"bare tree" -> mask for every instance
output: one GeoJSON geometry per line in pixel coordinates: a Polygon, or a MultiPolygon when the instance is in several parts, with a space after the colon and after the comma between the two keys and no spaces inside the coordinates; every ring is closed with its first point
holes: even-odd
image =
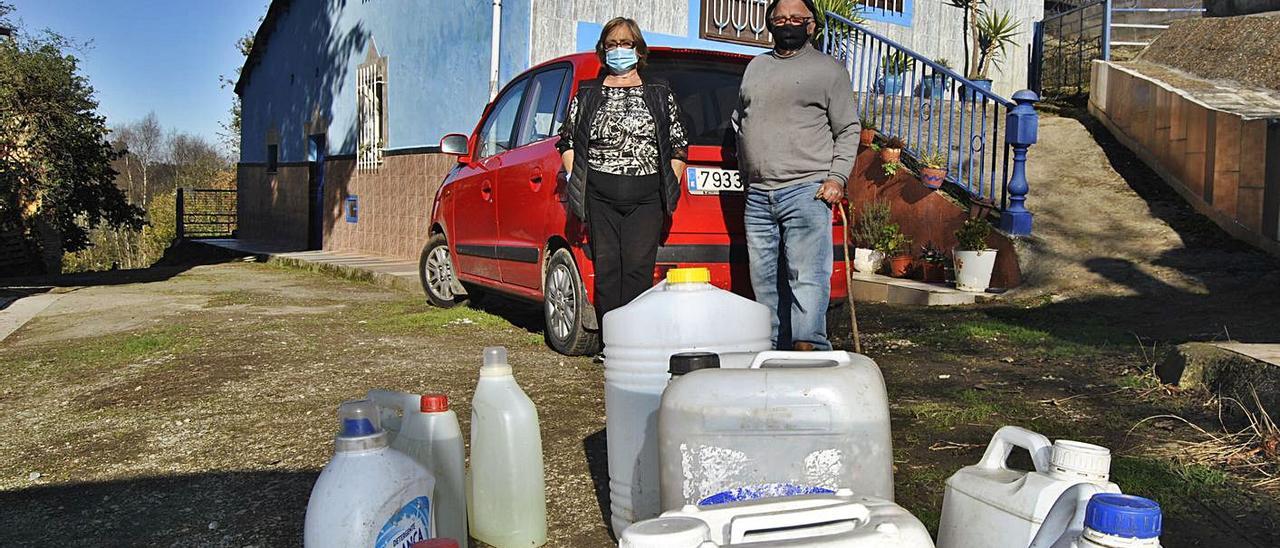
{"type": "Polygon", "coordinates": [[[154,111],[130,126],[133,140],[128,149],[140,164],[142,205],[149,203],[152,191],[150,178],[157,163],[163,160],[166,153],[164,149],[166,144],[164,132],[154,111]]]}

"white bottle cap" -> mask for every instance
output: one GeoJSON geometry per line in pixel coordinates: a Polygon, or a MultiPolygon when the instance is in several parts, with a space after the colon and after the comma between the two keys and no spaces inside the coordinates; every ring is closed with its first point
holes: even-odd
{"type": "Polygon", "coordinates": [[[638,522],[627,527],[623,532],[619,544],[619,548],[697,548],[710,539],[710,528],[704,521],[695,518],[680,516],[671,516],[652,519],[638,522]]]}
{"type": "Polygon", "coordinates": [[[505,347],[499,346],[487,347],[484,350],[484,361],[481,371],[481,376],[508,376],[512,374],[512,369],[507,360],[507,351],[505,347]]]}
{"type": "Polygon", "coordinates": [[[1069,440],[1056,440],[1053,445],[1050,459],[1051,465],[1050,475],[1063,479],[1082,479],[1095,483],[1101,483],[1109,481],[1109,474],[1111,457],[1109,449],[1100,446],[1069,440]]]}

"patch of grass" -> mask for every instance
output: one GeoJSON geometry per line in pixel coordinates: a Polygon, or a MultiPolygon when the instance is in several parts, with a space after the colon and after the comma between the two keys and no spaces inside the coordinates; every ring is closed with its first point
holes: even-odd
{"type": "Polygon", "coordinates": [[[917,420],[927,426],[939,429],[949,429],[959,424],[976,423],[980,424],[1000,414],[1000,407],[989,401],[976,390],[966,389],[956,394],[956,401],[931,401],[906,403],[902,407],[917,420]]]}
{"type": "Polygon", "coordinates": [[[1122,377],[1118,379],[1116,384],[1121,387],[1143,390],[1159,387],[1159,381],[1151,375],[1147,374],[1140,375],[1130,374],[1122,377]]]}
{"type": "Polygon", "coordinates": [[[1227,476],[1223,471],[1198,464],[1184,465],[1164,460],[1146,457],[1118,457],[1112,461],[1111,479],[1124,488],[1125,492],[1142,496],[1155,500],[1168,510],[1176,512],[1187,510],[1189,500],[1196,497],[1211,497],[1227,483],[1227,476]]]}
{"type": "Polygon", "coordinates": [[[369,318],[364,326],[372,332],[387,334],[400,334],[453,329],[465,329],[474,327],[487,328],[496,328],[509,327],[510,323],[502,317],[464,306],[442,309],[423,304],[399,302],[369,307],[369,318]]]}
{"type": "Polygon", "coordinates": [[[199,344],[199,338],[187,330],[186,326],[175,325],[147,331],[111,335],[68,341],[33,352],[21,367],[29,372],[40,375],[53,374],[79,374],[86,371],[101,371],[140,361],[159,354],[176,353],[199,344]]]}
{"type": "Polygon", "coordinates": [[[253,296],[249,292],[239,291],[237,292],[227,292],[215,294],[208,300],[204,306],[206,308],[214,308],[252,304],[254,300],[253,296]]]}
{"type": "Polygon", "coordinates": [[[981,352],[1006,354],[1031,353],[1050,358],[1072,358],[1097,354],[1101,348],[1061,338],[1047,331],[999,319],[979,318],[963,320],[943,326],[932,327],[914,337],[918,342],[945,350],[964,350],[970,353],[981,352]]]}

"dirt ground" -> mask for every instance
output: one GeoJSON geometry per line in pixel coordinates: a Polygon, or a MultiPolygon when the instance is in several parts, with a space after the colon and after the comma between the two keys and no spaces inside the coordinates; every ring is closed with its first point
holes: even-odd
{"type": "MultiPolygon", "coordinates": [[[[517,377],[537,406],[542,420],[551,546],[608,547],[602,366],[553,353],[542,344],[540,312],[525,304],[489,297],[472,306],[440,311],[423,305],[423,297],[296,269],[185,252],[199,263],[53,280],[63,297],[0,344],[0,415],[9,419],[0,437],[0,546],[194,545],[199,546],[297,546],[310,487],[332,451],[336,405],[374,388],[448,392],[465,429],[483,346],[508,346],[517,377]]],[[[1032,151],[1032,195],[1037,235],[1022,248],[1030,288],[981,306],[935,309],[858,305],[866,352],[882,366],[892,402],[896,500],[936,530],[946,477],[979,458],[993,431],[1005,424],[1024,425],[1047,435],[1104,444],[1114,450],[1113,478],[1125,491],[1153,497],[1166,508],[1164,546],[1280,546],[1280,493],[1257,484],[1275,465],[1244,475],[1189,457],[1185,443],[1204,441],[1204,434],[1176,418],[1148,418],[1174,414],[1209,432],[1223,431],[1213,394],[1160,388],[1150,369],[1173,345],[1188,341],[1276,341],[1280,296],[1280,261],[1233,242],[1209,222],[1191,214],[1134,159],[1105,149],[1109,139],[1076,119],[1046,117],[1041,145],[1032,151]]],[[[849,347],[847,310],[830,313],[837,344],[849,347]]]]}

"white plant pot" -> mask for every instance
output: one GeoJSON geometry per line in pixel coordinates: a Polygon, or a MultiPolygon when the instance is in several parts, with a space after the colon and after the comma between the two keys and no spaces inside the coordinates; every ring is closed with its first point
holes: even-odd
{"type": "Polygon", "coordinates": [[[985,291],[989,286],[998,250],[990,249],[980,251],[967,251],[957,250],[953,252],[956,281],[956,288],[962,291],[981,292],[985,291]]]}
{"type": "Polygon", "coordinates": [[[882,264],[885,257],[883,253],[875,250],[864,248],[855,248],[854,265],[855,270],[861,273],[872,274],[880,270],[882,264]]]}

